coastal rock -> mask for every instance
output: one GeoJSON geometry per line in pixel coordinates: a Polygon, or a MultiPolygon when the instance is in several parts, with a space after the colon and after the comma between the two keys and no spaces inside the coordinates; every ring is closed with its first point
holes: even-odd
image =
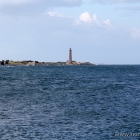
{"type": "Polygon", "coordinates": [[[9,64],[9,60],[7,60],[6,59],[5,64],[9,64]]]}
{"type": "Polygon", "coordinates": [[[35,66],[36,64],[35,60],[34,62],[30,62],[26,65],[31,66],[35,66]]]}
{"type": "Polygon", "coordinates": [[[3,59],[1,62],[1,65],[4,65],[5,64],[3,59]]]}

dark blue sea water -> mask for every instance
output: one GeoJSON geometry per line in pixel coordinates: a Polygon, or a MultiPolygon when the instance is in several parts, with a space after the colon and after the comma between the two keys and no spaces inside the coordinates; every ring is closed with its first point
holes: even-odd
{"type": "Polygon", "coordinates": [[[46,66],[32,66],[34,67],[20,66],[12,67],[0,66],[0,140],[126,140],[140,140],[140,66],[52,66],[54,67],[46,66]],[[118,136],[121,133],[126,133],[130,136],[118,136]],[[131,136],[133,134],[137,134],[137,136],[131,136]]]}

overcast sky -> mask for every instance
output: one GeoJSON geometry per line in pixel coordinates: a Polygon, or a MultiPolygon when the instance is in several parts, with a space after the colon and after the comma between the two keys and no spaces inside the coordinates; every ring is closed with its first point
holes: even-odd
{"type": "Polygon", "coordinates": [[[60,61],[67,61],[68,59],[69,48],[72,48],[73,52],[73,60],[82,62],[86,62],[88,61],[96,64],[100,63],[109,64],[140,64],[140,0],[0,0],[0,60],[6,59],[13,60],[34,60],[50,62],[51,61],[55,62],[60,61]]]}

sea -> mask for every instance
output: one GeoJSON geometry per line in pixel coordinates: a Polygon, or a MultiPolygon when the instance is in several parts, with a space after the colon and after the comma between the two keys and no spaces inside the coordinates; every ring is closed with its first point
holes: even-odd
{"type": "Polygon", "coordinates": [[[91,65],[87,66],[14,66],[0,66],[0,140],[140,140],[140,65],[91,65]]]}

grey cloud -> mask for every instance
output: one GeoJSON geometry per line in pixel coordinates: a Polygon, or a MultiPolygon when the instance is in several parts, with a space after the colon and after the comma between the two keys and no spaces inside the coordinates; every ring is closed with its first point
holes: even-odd
{"type": "Polygon", "coordinates": [[[140,3],[140,0],[91,0],[92,2],[97,3],[105,4],[116,3],[140,3]]]}
{"type": "Polygon", "coordinates": [[[82,0],[21,0],[17,1],[13,0],[0,0],[0,6],[11,5],[9,6],[17,5],[15,6],[20,5],[34,4],[37,3],[44,4],[49,7],[50,5],[50,7],[59,6],[78,6],[82,4],[82,0]]]}
{"type": "Polygon", "coordinates": [[[82,0],[58,0],[60,1],[56,0],[44,0],[44,3],[46,3],[46,5],[54,7],[52,6],[57,6],[55,7],[60,6],[80,6],[82,4],[82,0]]]}
{"type": "Polygon", "coordinates": [[[125,10],[133,12],[137,12],[140,11],[140,6],[129,6],[127,7],[119,7],[115,9],[118,10],[125,10]]]}
{"type": "Polygon", "coordinates": [[[28,0],[22,0],[22,2],[18,2],[14,1],[14,0],[10,2],[7,0],[6,1],[5,3],[4,0],[0,0],[0,13],[8,15],[17,15],[21,14],[26,15],[26,14],[30,15],[31,13],[31,15],[35,14],[33,15],[39,14],[45,11],[49,8],[60,7],[73,7],[82,5],[82,0],[33,0],[35,1],[31,0],[27,1],[28,0]]]}

